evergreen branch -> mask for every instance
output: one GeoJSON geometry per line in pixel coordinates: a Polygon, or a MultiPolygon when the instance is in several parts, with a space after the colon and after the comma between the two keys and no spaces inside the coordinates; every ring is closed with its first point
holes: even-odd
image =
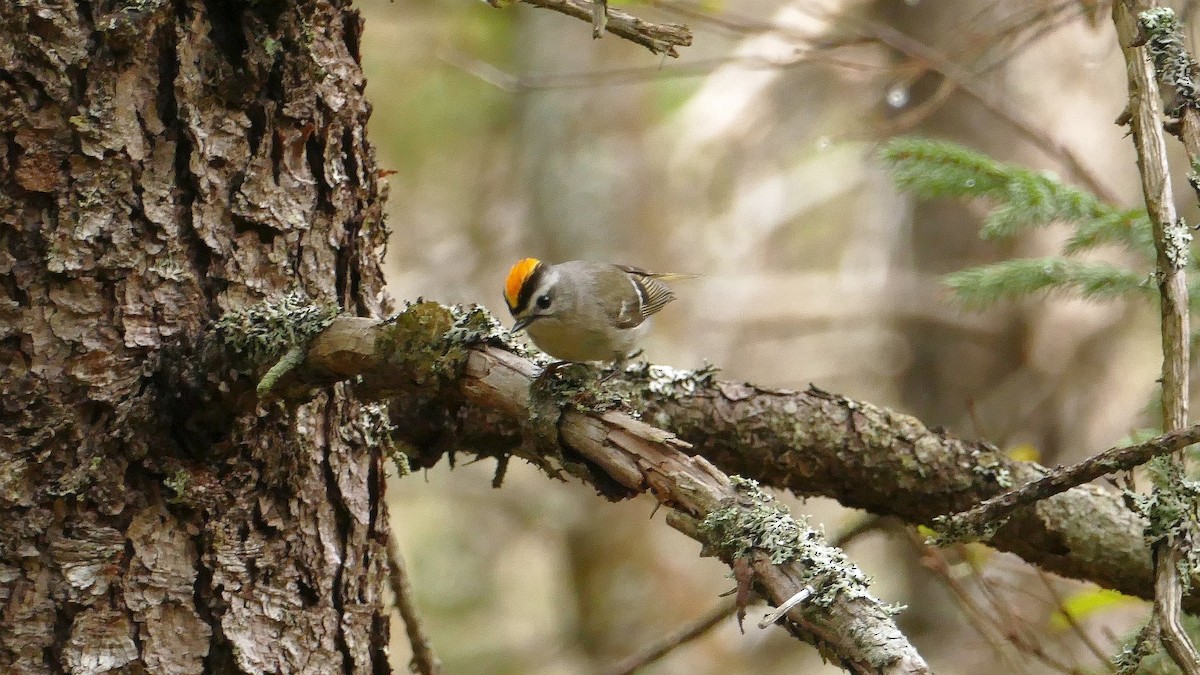
{"type": "Polygon", "coordinates": [[[983,239],[1011,237],[1026,229],[1061,222],[1075,224],[1075,230],[1064,252],[1070,254],[1106,244],[1117,244],[1149,257],[1154,251],[1149,222],[1143,210],[1120,210],[1101,201],[1090,193],[1062,183],[1055,177],[1019,166],[1001,162],[953,143],[915,138],[898,138],[884,146],[882,157],[890,166],[894,180],[899,188],[926,198],[986,198],[996,203],[996,207],[990,212],[981,231],[983,239]]]}
{"type": "Polygon", "coordinates": [[[1124,211],[1114,211],[1109,215],[1079,223],[1064,248],[1064,254],[1072,254],[1111,244],[1123,246],[1129,250],[1143,255],[1150,259],[1155,254],[1151,226],[1146,212],[1141,209],[1131,209],[1124,211]]]}
{"type": "Polygon", "coordinates": [[[1043,226],[1056,222],[1082,223],[1107,216],[1113,210],[1102,204],[1092,195],[1061,183],[1053,177],[1010,165],[1001,165],[1005,170],[1006,185],[1002,194],[994,196],[1001,204],[988,215],[980,237],[991,239],[1013,236],[1026,228],[1043,226]]]}
{"type": "Polygon", "coordinates": [[[1147,276],[1130,270],[1109,264],[1053,257],[1047,258],[1005,260],[994,264],[970,268],[947,275],[943,279],[965,306],[972,309],[981,309],[1003,300],[1017,299],[1041,292],[1058,291],[1071,291],[1086,299],[1108,300],[1130,295],[1151,295],[1154,289],[1147,282],[1147,276]]]}
{"type": "Polygon", "coordinates": [[[892,140],[884,146],[881,156],[890,166],[894,181],[900,189],[913,192],[926,198],[999,196],[1008,182],[1004,166],[991,158],[953,143],[916,138],[903,137],[892,140]]]}

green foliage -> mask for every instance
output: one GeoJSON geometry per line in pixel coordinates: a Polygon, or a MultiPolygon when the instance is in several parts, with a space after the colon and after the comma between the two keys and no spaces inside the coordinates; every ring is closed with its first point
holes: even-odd
{"type": "Polygon", "coordinates": [[[1105,263],[1090,262],[1057,257],[1035,259],[1011,259],[988,265],[979,266],[946,275],[944,281],[966,307],[978,310],[1003,299],[1017,299],[1041,292],[1073,292],[1086,299],[1107,300],[1140,293],[1152,296],[1154,288],[1146,275],[1105,263]]]}
{"type": "Polygon", "coordinates": [[[1155,297],[1151,274],[1155,252],[1150,221],[1144,210],[1122,210],[1107,204],[1085,191],[1066,185],[1053,176],[1011,164],[1007,164],[949,142],[900,137],[885,146],[882,153],[898,187],[926,198],[950,197],[984,199],[994,203],[979,234],[985,239],[1004,239],[1036,227],[1062,222],[1074,228],[1059,256],[1037,259],[1013,259],[951,273],[944,280],[966,307],[980,310],[1003,300],[1017,299],[1038,293],[1059,292],[1091,300],[1109,300],[1127,297],[1155,297]],[[1106,245],[1116,245],[1136,254],[1146,262],[1143,269],[1131,269],[1104,263],[1079,260],[1070,256],[1106,245]]]}

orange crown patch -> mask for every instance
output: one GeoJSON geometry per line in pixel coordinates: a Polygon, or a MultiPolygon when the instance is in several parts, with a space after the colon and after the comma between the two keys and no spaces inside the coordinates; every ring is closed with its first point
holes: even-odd
{"type": "Polygon", "coordinates": [[[510,309],[514,309],[517,307],[521,290],[527,280],[542,263],[536,258],[525,258],[514,264],[510,270],[505,283],[504,293],[505,299],[510,309]]]}

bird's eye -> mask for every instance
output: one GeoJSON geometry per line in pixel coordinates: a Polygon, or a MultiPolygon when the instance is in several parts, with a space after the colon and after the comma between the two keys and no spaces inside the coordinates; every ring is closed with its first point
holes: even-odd
{"type": "Polygon", "coordinates": [[[538,297],[536,301],[537,306],[542,309],[546,309],[550,307],[551,303],[551,299],[549,295],[545,294],[538,297]]]}

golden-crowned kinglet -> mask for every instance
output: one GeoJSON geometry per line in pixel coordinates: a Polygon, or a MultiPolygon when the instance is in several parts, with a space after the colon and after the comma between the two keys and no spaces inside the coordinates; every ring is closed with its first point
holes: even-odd
{"type": "Polygon", "coordinates": [[[697,275],[653,273],[633,267],[578,260],[550,265],[533,258],[526,258],[513,265],[505,281],[504,298],[515,322],[512,332],[526,329],[533,342],[547,354],[562,361],[614,361],[618,373],[649,327],[648,317],[661,309],[676,297],[664,281],[693,277],[697,275]]]}

